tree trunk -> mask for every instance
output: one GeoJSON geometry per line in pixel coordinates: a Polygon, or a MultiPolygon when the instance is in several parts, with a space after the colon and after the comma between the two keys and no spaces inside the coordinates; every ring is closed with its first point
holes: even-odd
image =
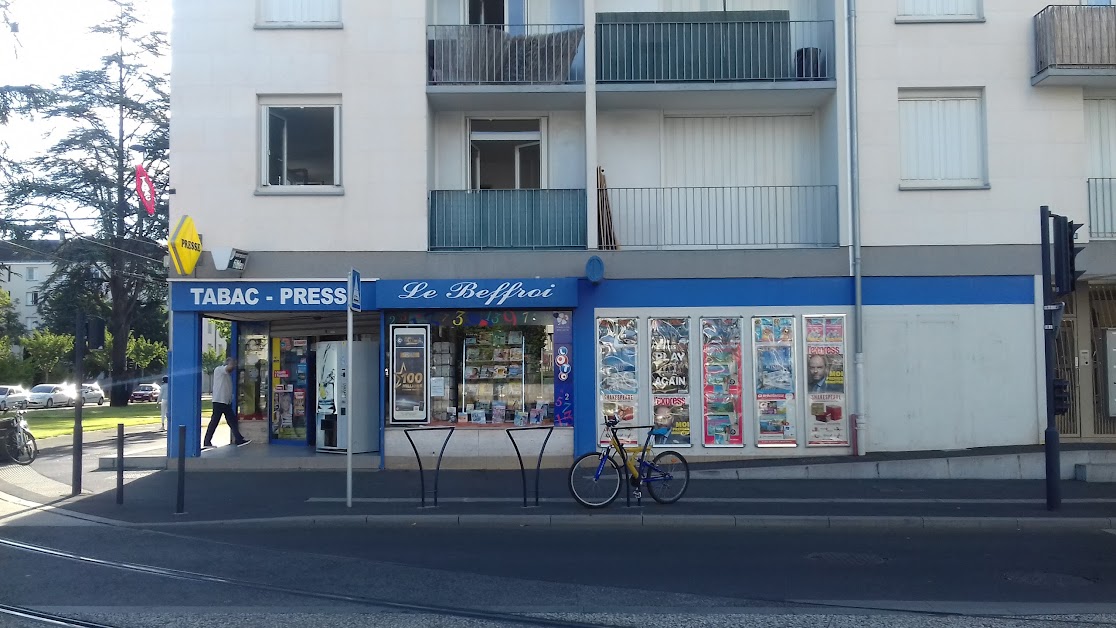
{"type": "Polygon", "coordinates": [[[126,387],[127,373],[127,339],[130,333],[130,316],[126,309],[123,281],[121,277],[113,277],[110,281],[110,295],[112,299],[112,314],[109,324],[113,338],[111,357],[111,375],[112,383],[109,395],[111,406],[118,407],[126,406],[128,402],[128,392],[126,387]]]}

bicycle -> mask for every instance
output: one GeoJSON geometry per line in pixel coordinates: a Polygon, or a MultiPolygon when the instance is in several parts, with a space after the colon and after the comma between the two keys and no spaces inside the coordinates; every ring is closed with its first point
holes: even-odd
{"type": "Polygon", "coordinates": [[[623,464],[626,468],[637,499],[642,497],[641,486],[645,484],[652,498],[660,504],[670,504],[679,500],[687,490],[689,479],[688,463],[680,453],[670,450],[659,452],[650,462],[645,459],[652,449],[651,443],[654,436],[664,436],[669,433],[669,427],[641,426],[633,429],[651,428],[643,447],[629,449],[622,446],[617,436],[619,419],[609,416],[606,420],[606,428],[610,433],[609,443],[604,450],[587,453],[579,457],[571,466],[568,483],[571,494],[576,501],[587,508],[604,508],[617,498],[622,483],[620,467],[612,455],[613,450],[619,453],[623,464]],[[588,496],[595,489],[603,489],[603,497],[596,499],[588,496]],[[588,480],[584,488],[578,488],[579,480],[588,480]],[[681,483],[676,493],[670,490],[681,483]]]}
{"type": "Polygon", "coordinates": [[[8,458],[20,465],[29,465],[37,458],[38,452],[37,443],[34,437],[29,431],[24,410],[19,409],[14,417],[6,417],[0,418],[0,441],[2,441],[4,450],[8,458]]]}

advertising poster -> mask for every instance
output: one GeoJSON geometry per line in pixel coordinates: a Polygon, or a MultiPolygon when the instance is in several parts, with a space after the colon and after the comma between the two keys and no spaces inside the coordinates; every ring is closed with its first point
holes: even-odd
{"type": "Polygon", "coordinates": [[[649,319],[649,326],[652,402],[654,409],[653,422],[657,428],[670,428],[669,434],[654,437],[655,445],[670,445],[676,447],[687,447],[691,446],[689,405],[690,323],[689,318],[673,318],[669,319],[649,319]]]}
{"type": "Polygon", "coordinates": [[[392,423],[424,423],[429,421],[428,403],[429,395],[427,375],[429,368],[429,328],[425,326],[417,327],[408,326],[404,327],[394,326],[392,330],[392,359],[393,379],[391,391],[392,423]]]}
{"type": "Polygon", "coordinates": [[[554,427],[573,427],[573,386],[572,359],[573,347],[572,316],[570,312],[555,312],[554,319],[553,352],[555,381],[554,386],[554,427]]]}
{"type": "Polygon", "coordinates": [[[602,406],[599,424],[603,428],[598,443],[603,446],[609,444],[610,432],[604,428],[605,417],[614,416],[620,420],[618,435],[621,445],[636,445],[639,437],[633,430],[622,428],[636,425],[636,413],[639,390],[638,365],[638,348],[639,320],[634,318],[599,318],[597,322],[599,384],[602,406]]]}
{"type": "Polygon", "coordinates": [[[845,316],[841,315],[805,316],[807,367],[807,396],[809,429],[807,442],[808,446],[849,446],[848,422],[845,411],[846,388],[845,371],[845,316]]]}
{"type": "Polygon", "coordinates": [[[755,353],[755,391],[758,431],[756,445],[762,447],[797,447],[796,385],[794,359],[795,317],[776,317],[752,317],[755,353]]]}
{"type": "Polygon", "coordinates": [[[701,318],[702,350],[702,382],[704,433],[704,444],[708,447],[743,447],[743,392],[741,379],[742,351],[740,318],[701,318]]]}

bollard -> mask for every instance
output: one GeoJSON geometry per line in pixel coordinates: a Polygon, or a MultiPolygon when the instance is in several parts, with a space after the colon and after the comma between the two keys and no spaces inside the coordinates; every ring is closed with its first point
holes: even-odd
{"type": "Polygon", "coordinates": [[[116,477],[117,481],[116,490],[116,504],[123,505],[124,479],[124,423],[118,423],[117,436],[116,477]]]}
{"type": "Polygon", "coordinates": [[[177,495],[176,514],[185,514],[184,505],[185,477],[186,436],[186,425],[180,425],[178,429],[178,472],[177,495]]]}

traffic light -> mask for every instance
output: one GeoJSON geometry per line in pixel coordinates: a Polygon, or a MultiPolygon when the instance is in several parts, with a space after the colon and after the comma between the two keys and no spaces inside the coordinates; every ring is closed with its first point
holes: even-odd
{"type": "Polygon", "coordinates": [[[1070,409],[1070,382],[1065,379],[1054,379],[1053,383],[1054,387],[1053,402],[1055,415],[1065,415],[1069,413],[1070,409]]]}
{"type": "Polygon", "coordinates": [[[1070,221],[1064,216],[1052,215],[1053,223],[1053,261],[1054,291],[1056,296],[1062,296],[1070,294],[1074,291],[1077,279],[1084,274],[1084,271],[1078,271],[1076,267],[1076,257],[1085,247],[1076,245],[1076,233],[1083,225],[1070,221]]]}
{"type": "Polygon", "coordinates": [[[89,318],[86,323],[87,345],[90,350],[99,350],[105,347],[106,334],[105,321],[99,318],[89,318]]]}

